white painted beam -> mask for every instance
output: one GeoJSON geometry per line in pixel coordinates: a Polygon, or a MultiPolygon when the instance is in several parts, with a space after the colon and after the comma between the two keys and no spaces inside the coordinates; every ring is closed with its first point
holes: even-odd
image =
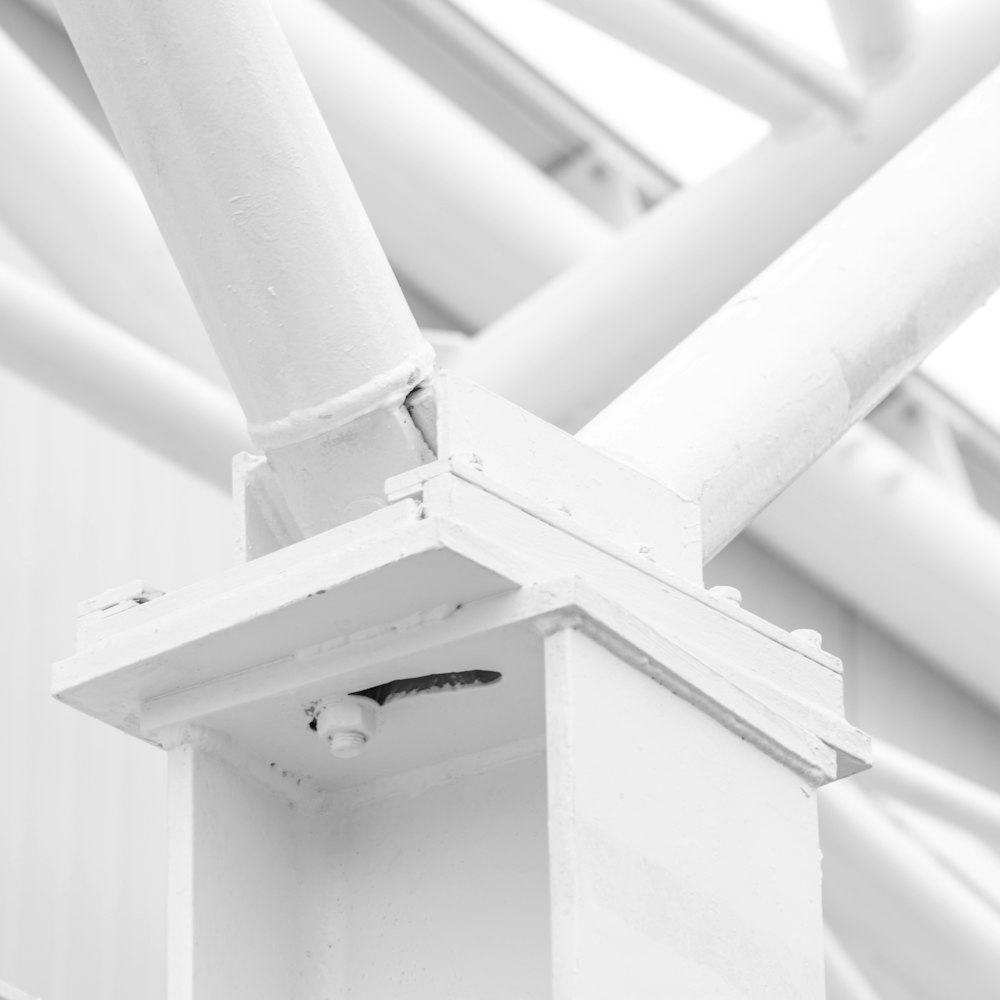
{"type": "Polygon", "coordinates": [[[808,55],[737,13],[735,9],[721,5],[714,0],[668,0],[719,34],[775,71],[792,85],[813,98],[817,103],[840,115],[850,118],[859,113],[863,106],[864,94],[860,85],[852,76],[825,64],[819,58],[808,55]]]}
{"type": "Polygon", "coordinates": [[[824,946],[826,965],[826,1000],[879,1000],[878,996],[846,949],[828,925],[824,935],[824,946]]]}
{"type": "Polygon", "coordinates": [[[820,793],[821,832],[824,856],[825,906],[828,920],[845,934],[851,928],[849,942],[855,955],[861,955],[858,943],[903,982],[922,988],[931,996],[961,996],[970,1000],[992,1000],[1000,974],[1000,915],[941,868],[921,847],[903,833],[865,793],[845,782],[820,793]]]}
{"type": "Polygon", "coordinates": [[[918,17],[912,0],[828,0],[828,4],[845,52],[855,69],[868,79],[878,79],[899,69],[917,42],[918,17]]]}
{"type": "MultiPolygon", "coordinates": [[[[472,330],[490,322],[575,261],[603,246],[612,237],[609,227],[583,205],[362,34],[321,0],[275,0],[273,7],[390,260],[403,279],[444,304],[472,330]]],[[[67,90],[76,101],[94,100],[90,88],[68,79],[67,90]]]]}
{"type": "Polygon", "coordinates": [[[738,162],[697,187],[677,193],[598,254],[569,271],[481,333],[462,371],[528,409],[571,430],[579,429],[722,305],[1000,61],[1000,5],[990,0],[958,0],[926,16],[908,71],[872,94],[860,133],[852,136],[830,122],[793,136],[774,135],[738,162]]]}
{"type": "Polygon", "coordinates": [[[0,133],[4,135],[3,156],[4,181],[0,186],[0,220],[73,296],[90,309],[167,354],[201,372],[221,377],[198,319],[136,182],[118,154],[105,142],[7,36],[0,31],[0,133]]]}
{"type": "Polygon", "coordinates": [[[851,196],[727,306],[696,331],[581,432],[581,437],[665,482],[701,503],[706,557],[719,550],[851,426],[869,412],[938,343],[988,298],[1000,282],[1000,191],[992,165],[1000,159],[1000,71],[984,81],[896,159],[851,196]]]}
{"type": "Polygon", "coordinates": [[[595,215],[345,21],[321,0],[275,0],[273,5],[321,111],[389,257],[404,276],[475,329],[491,321],[579,259],[599,249],[611,238],[610,230],[595,215]]]}
{"type": "Polygon", "coordinates": [[[35,999],[23,991],[1,980],[0,981],[0,1000],[33,1000],[35,999]]]}
{"type": "Polygon", "coordinates": [[[578,100],[562,83],[536,61],[525,56],[496,33],[477,12],[457,0],[409,0],[404,5],[387,0],[334,0],[336,6],[375,40],[384,45],[438,89],[541,168],[549,166],[583,149],[599,150],[603,160],[621,180],[629,180],[654,200],[679,187],[677,180],[647,154],[609,116],[578,100]]]}
{"type": "Polygon", "coordinates": [[[0,260],[4,265],[36,282],[48,287],[59,287],[57,283],[51,274],[32,252],[7,227],[0,223],[0,260]]]}
{"type": "Polygon", "coordinates": [[[48,12],[40,10],[36,5],[25,0],[0,0],[0,27],[72,104],[94,129],[110,144],[115,145],[113,134],[106,118],[53,8],[48,12]]]}
{"type": "Polygon", "coordinates": [[[1000,640],[1000,616],[996,607],[1000,590],[1000,529],[995,521],[941,482],[939,478],[869,427],[857,427],[757,517],[752,527],[753,535],[848,604],[992,703],[1000,707],[1000,678],[997,673],[995,651],[1000,640]]]}
{"type": "Polygon", "coordinates": [[[875,767],[862,781],[871,790],[891,795],[976,834],[994,846],[1000,846],[1000,795],[977,783],[880,740],[874,745],[875,767]]]}
{"type": "Polygon", "coordinates": [[[302,529],[310,534],[357,514],[352,505],[378,497],[385,477],[418,464],[427,450],[401,405],[404,396],[431,371],[433,352],[421,336],[273,13],[265,0],[155,3],[66,0],[58,5],[62,18],[154,212],[247,417],[252,438],[268,454],[302,529]]]}
{"type": "Polygon", "coordinates": [[[60,292],[0,264],[0,364],[15,371],[67,402],[223,489],[229,490],[231,456],[250,447],[243,416],[231,395],[222,388],[111,325],[60,292]]]}
{"type": "Polygon", "coordinates": [[[744,108],[782,127],[794,125],[809,117],[816,109],[815,99],[761,60],[683,10],[661,0],[550,0],[556,5],[744,108]]]}

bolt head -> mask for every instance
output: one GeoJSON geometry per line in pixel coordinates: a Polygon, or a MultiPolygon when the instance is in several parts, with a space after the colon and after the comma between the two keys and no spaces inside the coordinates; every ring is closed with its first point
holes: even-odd
{"type": "Polygon", "coordinates": [[[726,601],[734,604],[740,607],[742,600],[742,595],[739,589],[729,586],[717,586],[710,588],[709,593],[718,599],[726,601]]]}
{"type": "Polygon", "coordinates": [[[818,648],[822,646],[822,635],[817,631],[810,629],[798,629],[789,633],[794,637],[807,644],[818,648]]]}

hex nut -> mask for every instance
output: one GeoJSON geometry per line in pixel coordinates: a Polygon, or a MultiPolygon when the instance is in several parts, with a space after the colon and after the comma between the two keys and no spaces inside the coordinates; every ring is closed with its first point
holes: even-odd
{"type": "Polygon", "coordinates": [[[317,734],[328,744],[333,755],[342,758],[354,757],[360,754],[376,732],[379,705],[369,698],[350,695],[343,697],[324,699],[313,708],[317,734]]]}

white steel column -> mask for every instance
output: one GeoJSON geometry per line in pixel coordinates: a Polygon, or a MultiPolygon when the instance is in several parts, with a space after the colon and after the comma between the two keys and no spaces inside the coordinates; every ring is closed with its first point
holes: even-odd
{"type": "Polygon", "coordinates": [[[65,0],[59,11],[155,214],[247,416],[253,441],[268,454],[303,530],[310,534],[381,504],[381,482],[424,457],[427,448],[401,406],[404,397],[430,372],[433,354],[420,335],[275,18],[265,0],[180,0],[165,6],[150,0],[65,0]]]}
{"type": "MultiPolygon", "coordinates": [[[[868,740],[843,720],[841,663],[811,642],[743,612],[736,600],[703,589],[692,504],[463,379],[444,374],[407,402],[437,458],[389,481],[389,507],[289,545],[248,531],[244,565],[165,596],[128,586],[85,602],[77,655],[56,666],[55,691],[64,702],[171,751],[170,1000],[270,1000],[277,995],[340,995],[380,1000],[404,990],[409,999],[530,997],[578,1000],[674,995],[821,1000],[823,973],[816,787],[867,766],[868,740]]],[[[267,490],[253,490],[252,472],[244,502],[266,521],[267,490]]]]}
{"type": "Polygon", "coordinates": [[[575,432],[719,308],[1000,61],[1000,5],[991,0],[955,0],[922,19],[907,72],[871,94],[863,124],[855,135],[830,122],[786,136],[776,135],[708,181],[674,195],[600,253],[559,278],[477,336],[461,371],[532,411],[575,432]]]}
{"type": "Polygon", "coordinates": [[[898,158],[849,198],[731,303],[689,337],[586,428],[580,437],[631,463],[700,502],[706,555],[710,557],[875,405],[934,347],[993,292],[1000,280],[1000,191],[993,166],[1000,161],[1000,73],[996,73],[960,102],[898,158]]]}

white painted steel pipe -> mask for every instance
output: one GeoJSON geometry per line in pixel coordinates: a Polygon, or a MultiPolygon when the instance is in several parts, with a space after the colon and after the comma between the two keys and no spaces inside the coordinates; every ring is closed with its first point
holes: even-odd
{"type": "Polygon", "coordinates": [[[907,56],[914,42],[917,20],[913,0],[828,0],[828,4],[844,50],[854,68],[866,78],[877,79],[898,69],[907,56]]]}
{"type": "Polygon", "coordinates": [[[193,368],[220,377],[218,365],[202,333],[202,327],[135,180],[119,156],[4,33],[0,32],[0,170],[0,219],[69,292],[90,309],[193,368]]]}
{"type": "Polygon", "coordinates": [[[107,120],[53,8],[50,13],[37,9],[35,5],[21,0],[0,0],[0,27],[58,89],[105,141],[113,145],[115,141],[107,120]]]}
{"type": "Polygon", "coordinates": [[[0,1000],[33,1000],[35,999],[23,991],[15,987],[10,984],[0,980],[0,1000]]]}
{"type": "Polygon", "coordinates": [[[1000,282],[1000,192],[994,165],[1000,161],[1000,75],[998,71],[976,88],[890,164],[846,200],[798,244],[628,390],[581,433],[581,438],[664,481],[701,504],[705,553],[709,558],[871,409],[947,335],[988,298],[1000,282]]]}
{"type": "Polygon", "coordinates": [[[879,997],[837,936],[826,926],[824,936],[824,947],[826,967],[826,1000],[879,1000],[879,997]]]}
{"type": "Polygon", "coordinates": [[[149,0],[63,0],[57,6],[165,236],[251,424],[262,441],[297,434],[272,425],[352,392],[401,394],[425,373],[430,358],[355,192],[266,2],[180,0],[164,7],[149,0]],[[374,379],[387,379],[385,387],[367,389],[374,379]]]}
{"type": "Polygon", "coordinates": [[[746,109],[783,128],[799,123],[814,113],[817,107],[815,99],[767,64],[684,11],[663,0],[549,0],[557,6],[746,109]]]}
{"type": "Polygon", "coordinates": [[[249,447],[243,416],[229,392],[108,323],[56,290],[0,264],[0,364],[23,375],[54,395],[223,489],[230,489],[231,456],[249,447]]]}
{"type": "Polygon", "coordinates": [[[1000,916],[939,866],[920,846],[903,833],[867,795],[848,782],[831,786],[820,793],[821,836],[824,858],[824,896],[828,920],[835,926],[854,930],[849,944],[860,938],[880,960],[880,965],[892,967],[904,982],[919,983],[929,996],[960,996],[965,1000],[993,1000],[1000,977],[1000,916]]]}
{"type": "Polygon", "coordinates": [[[996,846],[1000,846],[1000,795],[977,783],[879,740],[874,743],[875,767],[864,775],[863,781],[868,788],[892,795],[975,833],[996,846]]]}
{"type": "Polygon", "coordinates": [[[860,425],[758,516],[751,529],[755,536],[851,606],[862,609],[866,617],[919,652],[1000,709],[1000,674],[995,653],[1000,644],[1000,531],[995,520],[972,505],[872,428],[860,425]]]}
{"type": "Polygon", "coordinates": [[[406,279],[474,330],[493,320],[575,262],[611,241],[611,229],[589,210],[319,0],[275,0],[272,4],[390,260],[406,279]]]}
{"type": "Polygon", "coordinates": [[[841,115],[852,117],[860,111],[864,102],[864,90],[854,78],[797,49],[739,14],[733,9],[721,6],[714,0],[668,0],[744,51],[759,59],[791,84],[810,96],[818,103],[841,115]]]}
{"type": "Polygon", "coordinates": [[[303,530],[311,534],[347,517],[354,490],[366,498],[373,487],[358,478],[365,471],[375,482],[416,463],[422,442],[401,406],[404,396],[430,373],[434,353],[421,336],[272,11],[264,0],[175,0],[166,6],[150,0],[63,0],[57,8],[153,210],[248,419],[252,440],[268,454],[303,530]],[[336,445],[346,435],[359,434],[359,420],[365,423],[366,464],[354,473],[344,471],[336,445]]]}
{"type": "MultiPolygon", "coordinates": [[[[276,0],[272,5],[389,258],[402,276],[474,330],[491,321],[579,259],[611,241],[611,230],[596,215],[370,40],[320,0],[276,0]]],[[[68,86],[74,100],[94,99],[91,91],[68,86]]]]}
{"type": "Polygon", "coordinates": [[[0,261],[14,271],[51,287],[59,287],[57,283],[50,273],[44,266],[7,227],[0,223],[0,261]]]}
{"type": "Polygon", "coordinates": [[[990,0],[958,0],[925,20],[909,71],[872,95],[862,134],[850,135],[831,123],[791,137],[773,137],[709,181],[675,195],[635,224],[604,251],[584,261],[482,332],[462,371],[541,416],[570,430],[578,430],[800,237],[843,198],[1000,61],[1000,5],[990,0]]]}

